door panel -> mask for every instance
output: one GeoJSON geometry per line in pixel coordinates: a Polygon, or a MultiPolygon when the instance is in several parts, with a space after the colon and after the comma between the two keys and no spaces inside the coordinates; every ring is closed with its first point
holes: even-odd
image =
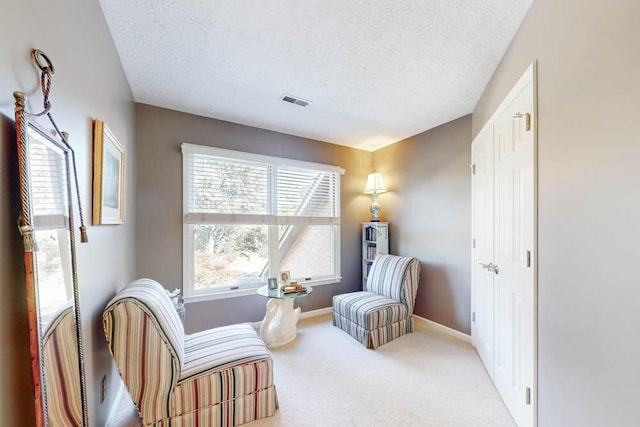
{"type": "Polygon", "coordinates": [[[475,247],[472,252],[472,309],[475,314],[475,319],[472,323],[472,341],[478,352],[491,378],[494,378],[494,291],[493,274],[482,267],[480,263],[489,264],[493,259],[494,227],[494,201],[493,134],[492,130],[478,136],[472,146],[472,157],[475,168],[475,173],[472,177],[473,233],[475,241],[475,247]]]}
{"type": "Polygon", "coordinates": [[[534,279],[533,268],[526,266],[527,251],[533,252],[534,226],[533,221],[533,206],[534,189],[533,185],[534,141],[532,130],[526,131],[526,112],[533,113],[533,94],[529,84],[507,107],[495,122],[496,147],[495,174],[496,185],[495,216],[496,241],[494,262],[498,269],[494,282],[498,296],[496,304],[497,319],[496,348],[495,385],[519,426],[533,425],[533,405],[526,402],[527,388],[533,389],[534,383],[533,355],[534,351],[534,279]]]}
{"type": "Polygon", "coordinates": [[[472,144],[472,158],[476,169],[472,179],[472,222],[475,247],[472,253],[472,308],[476,317],[472,324],[472,341],[512,416],[520,427],[534,425],[536,404],[535,379],[535,230],[535,161],[534,68],[531,67],[508,96],[508,100],[501,105],[499,112],[481,132],[472,144]],[[491,264],[491,268],[483,268],[480,263],[491,264]]]}

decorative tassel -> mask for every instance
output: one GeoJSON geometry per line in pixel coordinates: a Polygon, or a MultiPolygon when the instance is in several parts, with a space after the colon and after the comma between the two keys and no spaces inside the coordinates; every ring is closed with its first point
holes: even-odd
{"type": "Polygon", "coordinates": [[[19,231],[23,238],[24,250],[26,252],[34,252],[38,251],[38,247],[34,235],[34,231],[32,227],[28,225],[23,226],[19,226],[19,231]]]}
{"type": "Polygon", "coordinates": [[[80,228],[81,237],[81,241],[82,243],[86,243],[88,242],[88,238],[86,230],[86,228],[83,224],[80,228]]]}

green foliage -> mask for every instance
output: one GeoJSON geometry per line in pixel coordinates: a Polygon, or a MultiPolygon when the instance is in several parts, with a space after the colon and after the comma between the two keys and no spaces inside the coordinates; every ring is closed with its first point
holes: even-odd
{"type": "Polygon", "coordinates": [[[195,263],[195,288],[236,284],[243,279],[259,277],[267,262],[268,250],[268,235],[266,226],[256,225],[199,225],[194,227],[195,263]]]}
{"type": "Polygon", "coordinates": [[[264,226],[246,226],[224,225],[199,225],[194,228],[194,245],[196,251],[207,251],[213,254],[232,254],[244,256],[248,258],[250,253],[258,253],[266,248],[267,240],[267,233],[264,226]]]}

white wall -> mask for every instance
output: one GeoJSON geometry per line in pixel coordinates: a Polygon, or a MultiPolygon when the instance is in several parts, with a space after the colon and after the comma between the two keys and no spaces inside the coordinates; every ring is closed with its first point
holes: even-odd
{"type": "Polygon", "coordinates": [[[640,426],[637,385],[640,381],[640,268],[638,260],[640,235],[640,52],[639,2],[635,0],[597,1],[565,0],[536,0],[472,114],[474,136],[479,131],[514,83],[532,61],[538,59],[539,105],[539,294],[539,426],[640,426]]]}

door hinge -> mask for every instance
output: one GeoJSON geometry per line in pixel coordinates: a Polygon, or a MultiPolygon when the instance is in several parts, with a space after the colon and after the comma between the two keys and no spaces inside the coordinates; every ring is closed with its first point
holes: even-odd
{"type": "Polygon", "coordinates": [[[526,390],[526,404],[529,405],[531,404],[531,388],[527,387],[526,390]]]}
{"type": "Polygon", "coordinates": [[[532,251],[528,250],[526,252],[526,265],[527,267],[531,267],[531,252],[532,251]]]}
{"type": "Polygon", "coordinates": [[[476,238],[472,239],[472,248],[475,248],[476,246],[476,239],[474,239],[476,238]]]}
{"type": "Polygon", "coordinates": [[[469,166],[471,171],[472,175],[475,175],[476,173],[476,165],[474,164],[472,164],[469,166]]]}
{"type": "Polygon", "coordinates": [[[474,312],[472,312],[472,321],[475,322],[476,320],[476,313],[474,312]]]}
{"type": "Polygon", "coordinates": [[[525,113],[525,114],[517,112],[513,116],[514,119],[519,119],[523,117],[524,115],[525,119],[525,130],[530,132],[531,128],[531,114],[529,113],[525,113]]]}

